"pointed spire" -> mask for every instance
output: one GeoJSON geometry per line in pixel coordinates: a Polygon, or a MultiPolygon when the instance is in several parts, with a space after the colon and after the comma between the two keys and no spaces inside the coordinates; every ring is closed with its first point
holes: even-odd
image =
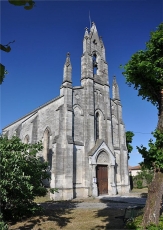
{"type": "Polygon", "coordinates": [[[70,82],[71,84],[72,80],[72,68],[70,58],[70,53],[68,52],[67,54],[66,61],[64,65],[63,82],[70,82]]]}
{"type": "Polygon", "coordinates": [[[90,30],[92,33],[97,32],[97,30],[96,26],[94,22],[92,22],[92,26],[90,30]]]}
{"type": "Polygon", "coordinates": [[[71,65],[70,57],[70,53],[68,51],[65,64],[68,68],[69,65],[71,65]]]}
{"type": "Polygon", "coordinates": [[[113,78],[112,94],[113,100],[120,100],[119,93],[119,89],[116,79],[115,75],[113,78]]]}

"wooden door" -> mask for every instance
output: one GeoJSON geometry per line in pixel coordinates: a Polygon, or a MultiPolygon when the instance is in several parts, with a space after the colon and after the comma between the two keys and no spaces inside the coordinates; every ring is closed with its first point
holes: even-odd
{"type": "Polygon", "coordinates": [[[107,165],[97,165],[96,169],[97,179],[98,195],[107,194],[108,194],[108,169],[107,165]]]}

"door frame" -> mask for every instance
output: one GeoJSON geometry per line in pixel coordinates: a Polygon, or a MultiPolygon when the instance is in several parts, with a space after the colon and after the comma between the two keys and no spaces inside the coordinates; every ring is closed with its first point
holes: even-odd
{"type": "MultiPolygon", "coordinates": [[[[106,164],[97,164],[96,167],[96,171],[97,185],[97,190],[98,196],[101,195],[108,194],[108,185],[109,177],[108,172],[109,174],[108,170],[109,172],[108,167],[108,165],[106,164]],[[106,167],[107,175],[106,173],[107,177],[107,188],[106,186],[107,190],[106,188],[107,192],[105,193],[100,193],[100,188],[99,190],[100,186],[98,181],[98,177],[97,172],[98,168],[102,167],[100,168],[104,167],[102,166],[106,167]]],[[[104,176],[103,178],[105,178],[104,176]]]]}
{"type": "Polygon", "coordinates": [[[98,195],[97,181],[96,174],[96,169],[97,165],[107,165],[108,167],[108,194],[112,195],[116,195],[117,194],[116,175],[115,168],[116,164],[116,160],[114,155],[110,148],[108,148],[108,147],[102,139],[101,142],[100,141],[99,146],[94,149],[89,153],[90,177],[89,183],[90,189],[90,195],[97,197],[98,195]],[[99,156],[103,153],[101,152],[105,152],[105,157],[102,157],[99,162],[99,156]]]}

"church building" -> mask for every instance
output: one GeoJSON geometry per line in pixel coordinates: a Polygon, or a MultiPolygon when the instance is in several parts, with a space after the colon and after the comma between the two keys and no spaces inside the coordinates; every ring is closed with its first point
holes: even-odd
{"type": "Polygon", "coordinates": [[[41,140],[43,144],[43,151],[37,154],[49,163],[49,172],[51,175],[51,181],[45,181],[46,185],[52,188],[58,188],[58,193],[51,194],[51,198],[55,200],[67,200],[79,197],[86,197],[91,196],[96,197],[103,194],[111,195],[128,193],[130,188],[128,170],[128,153],[126,145],[125,127],[122,118],[122,107],[119,94],[119,88],[115,76],[113,80],[112,91],[112,100],[110,97],[110,88],[108,74],[108,65],[106,61],[105,48],[102,39],[98,34],[95,23],[93,23],[90,31],[86,27],[83,42],[83,53],[81,59],[81,86],[72,86],[72,67],[69,52],[67,55],[63,72],[63,81],[60,88],[60,95],[4,128],[2,132],[10,138],[15,134],[25,143],[35,143],[41,140]]]}

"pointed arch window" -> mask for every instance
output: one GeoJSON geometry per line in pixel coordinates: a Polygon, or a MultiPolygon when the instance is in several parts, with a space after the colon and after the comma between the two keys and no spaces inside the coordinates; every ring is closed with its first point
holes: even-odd
{"type": "Polygon", "coordinates": [[[98,65],[97,61],[97,57],[96,53],[93,53],[93,73],[94,75],[97,74],[98,65]]]}
{"type": "Polygon", "coordinates": [[[43,156],[45,161],[48,161],[49,145],[49,141],[50,135],[49,129],[48,131],[47,127],[44,133],[43,140],[43,156]]]}
{"type": "Polygon", "coordinates": [[[99,113],[97,111],[96,116],[96,120],[95,118],[96,122],[96,140],[99,139],[99,113]]]}
{"type": "Polygon", "coordinates": [[[29,136],[27,134],[24,139],[24,143],[27,144],[29,143],[29,136]]]}

